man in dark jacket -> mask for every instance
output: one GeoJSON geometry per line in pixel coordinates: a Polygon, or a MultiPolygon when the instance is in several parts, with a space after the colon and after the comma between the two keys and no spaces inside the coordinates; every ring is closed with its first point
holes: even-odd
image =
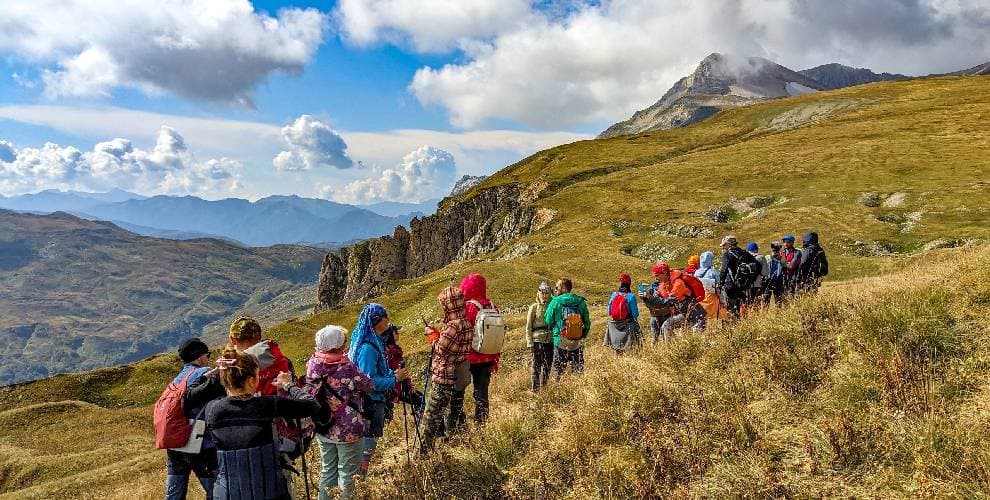
{"type": "Polygon", "coordinates": [[[729,235],[724,237],[720,243],[723,250],[722,265],[718,286],[721,291],[724,301],[729,312],[738,318],[740,314],[740,305],[744,302],[748,286],[741,286],[738,282],[739,266],[746,261],[746,257],[753,258],[748,252],[738,247],[738,240],[733,236],[729,235]]]}
{"type": "Polygon", "coordinates": [[[828,261],[824,250],[819,244],[817,232],[809,232],[804,236],[802,244],[803,248],[803,255],[798,274],[799,285],[804,292],[809,293],[813,293],[817,292],[822,280],[828,273],[828,261]]]}
{"type": "MultiPolygon", "coordinates": [[[[189,475],[194,472],[205,491],[207,500],[212,499],[213,485],[218,469],[216,447],[208,435],[203,437],[203,442],[199,453],[188,453],[171,449],[167,450],[167,463],[166,500],[182,500],[186,499],[189,475]]],[[[187,388],[183,398],[183,410],[186,418],[204,420],[202,412],[209,399],[191,401],[188,397],[191,391],[190,385],[210,371],[209,365],[209,347],[198,338],[190,338],[180,344],[178,352],[184,366],[172,382],[177,385],[188,377],[187,388]]],[[[224,396],[222,388],[218,397],[224,396]]]]}

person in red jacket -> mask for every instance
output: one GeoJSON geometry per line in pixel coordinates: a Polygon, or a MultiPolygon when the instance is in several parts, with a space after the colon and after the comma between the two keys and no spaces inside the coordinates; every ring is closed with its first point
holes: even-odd
{"type": "MultiPolygon", "coordinates": [[[[475,423],[484,424],[489,412],[489,388],[491,377],[497,370],[501,354],[482,354],[471,349],[468,354],[467,359],[469,363],[473,387],[473,395],[475,402],[475,423]]],[[[463,279],[460,285],[466,304],[466,318],[473,327],[480,308],[474,302],[478,303],[484,308],[495,308],[487,295],[487,284],[485,278],[479,274],[470,274],[463,279]]]]}

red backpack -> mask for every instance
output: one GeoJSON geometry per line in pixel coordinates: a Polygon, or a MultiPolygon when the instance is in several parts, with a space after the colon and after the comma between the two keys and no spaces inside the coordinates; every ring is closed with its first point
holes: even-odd
{"type": "Polygon", "coordinates": [[[158,449],[179,448],[184,446],[188,441],[192,429],[184,413],[183,398],[188,380],[197,371],[193,369],[184,377],[178,385],[170,383],[163,392],[154,407],[153,420],[155,431],[155,444],[158,449]]]}
{"type": "Polygon", "coordinates": [[[695,276],[682,272],[680,277],[690,289],[694,298],[699,302],[705,299],[706,294],[704,284],[695,276]]]}
{"type": "Polygon", "coordinates": [[[626,298],[626,294],[622,292],[617,292],[612,298],[609,304],[609,314],[613,321],[624,321],[630,317],[629,307],[626,298]]]}

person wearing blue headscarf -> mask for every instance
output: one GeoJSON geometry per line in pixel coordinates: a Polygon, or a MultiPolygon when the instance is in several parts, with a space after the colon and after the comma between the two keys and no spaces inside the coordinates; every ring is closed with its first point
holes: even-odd
{"type": "Polygon", "coordinates": [[[370,396],[372,405],[370,426],[364,437],[364,449],[361,470],[362,477],[366,476],[372,458],[377,447],[377,441],[383,434],[385,423],[386,404],[391,399],[393,390],[397,382],[409,378],[405,367],[394,372],[388,367],[385,355],[385,349],[379,335],[386,331],[390,325],[387,312],[381,304],[371,303],[364,306],[352,334],[348,356],[362,372],[372,380],[374,389],[370,396]]]}

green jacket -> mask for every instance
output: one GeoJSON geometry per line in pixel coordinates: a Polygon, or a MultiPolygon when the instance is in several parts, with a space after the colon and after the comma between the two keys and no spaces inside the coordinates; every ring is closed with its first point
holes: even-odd
{"type": "Polygon", "coordinates": [[[578,309],[582,317],[583,323],[583,329],[582,338],[586,338],[590,331],[591,325],[591,319],[587,304],[586,299],[573,293],[567,292],[553,298],[547,308],[544,319],[546,323],[552,327],[553,333],[553,342],[555,346],[559,344],[561,330],[564,328],[564,316],[563,311],[565,307],[572,307],[578,309]]]}

